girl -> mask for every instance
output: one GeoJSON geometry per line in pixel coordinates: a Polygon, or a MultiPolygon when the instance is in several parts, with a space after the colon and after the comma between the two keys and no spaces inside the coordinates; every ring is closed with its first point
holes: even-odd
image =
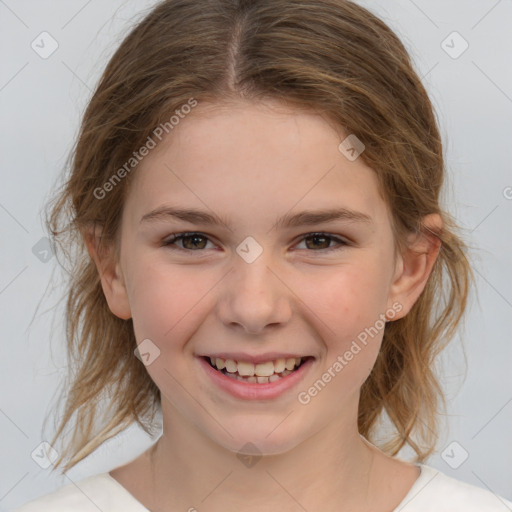
{"type": "Polygon", "coordinates": [[[109,63],[85,113],[69,177],[55,200],[48,223],[56,242],[74,259],[66,311],[71,372],[66,407],[53,446],[75,414],[75,428],[54,465],[67,471],[134,420],[151,434],[155,412],[162,412],[163,433],[156,443],[129,463],[62,488],[21,507],[18,511],[203,511],[238,510],[419,512],[428,511],[506,511],[512,504],[486,490],[454,480],[422,463],[435,448],[440,388],[433,371],[434,358],[453,335],[465,309],[471,277],[464,244],[457,235],[454,223],[438,202],[444,175],[443,149],[432,106],[403,45],[389,27],[365,9],[347,0],[210,0],[164,0],[126,38],[109,63]],[[378,428],[387,417],[394,429],[382,443],[377,443],[378,428]],[[412,464],[395,457],[407,445],[417,454],[412,464]],[[106,399],[107,410],[98,410],[99,400],[106,399]]]}

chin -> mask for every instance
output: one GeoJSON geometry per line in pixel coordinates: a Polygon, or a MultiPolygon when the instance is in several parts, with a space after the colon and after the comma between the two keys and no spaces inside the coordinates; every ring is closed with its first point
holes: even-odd
{"type": "Polygon", "coordinates": [[[210,435],[209,437],[216,443],[226,449],[240,455],[277,455],[285,453],[293,449],[308,437],[302,424],[299,433],[290,421],[284,420],[285,416],[264,419],[260,418],[250,417],[243,421],[237,422],[231,422],[224,425],[229,434],[223,430],[221,435],[210,435]]]}

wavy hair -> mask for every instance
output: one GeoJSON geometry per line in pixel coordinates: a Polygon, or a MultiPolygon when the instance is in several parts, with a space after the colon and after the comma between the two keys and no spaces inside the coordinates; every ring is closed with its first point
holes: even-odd
{"type": "Polygon", "coordinates": [[[452,217],[440,206],[440,195],[446,170],[435,110],[402,42],[386,23],[366,9],[348,0],[165,0],[157,4],[130,31],[108,63],[87,106],[63,181],[49,204],[46,222],[56,248],[66,259],[69,274],[66,307],[66,335],[69,374],[61,393],[67,397],[52,446],[70,424],[73,436],[66,440],[52,471],[64,463],[63,474],[124,428],[136,422],[150,435],[160,403],[160,392],[135,354],[136,342],[132,321],[120,319],[110,311],[103,292],[98,271],[84,244],[86,233],[91,226],[102,227],[100,249],[116,244],[123,206],[133,173],[129,173],[110,189],[107,200],[98,200],[98,190],[143,146],[155,128],[169,120],[170,115],[194,97],[198,102],[237,99],[256,101],[268,98],[319,113],[363,142],[366,150],[359,157],[376,172],[382,194],[391,211],[396,245],[402,247],[408,232],[423,232],[422,219],[433,212],[442,216],[441,250],[425,288],[410,312],[403,318],[386,325],[380,353],[370,375],[361,388],[358,418],[359,433],[371,442],[386,414],[394,428],[379,448],[394,456],[406,445],[414,449],[416,460],[423,461],[436,448],[439,406],[446,404],[435,371],[435,358],[453,336],[465,310],[473,275],[467,258],[468,250],[452,217]]]}

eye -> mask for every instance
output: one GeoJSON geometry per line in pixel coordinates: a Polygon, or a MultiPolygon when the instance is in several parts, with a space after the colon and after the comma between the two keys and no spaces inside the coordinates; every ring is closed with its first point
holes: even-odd
{"type": "Polygon", "coordinates": [[[176,246],[175,248],[179,250],[191,250],[193,251],[203,249],[205,248],[205,242],[209,240],[206,236],[200,233],[179,233],[173,235],[162,243],[163,246],[171,246],[175,245],[178,241],[184,245],[182,247],[176,246]]]}
{"type": "Polygon", "coordinates": [[[312,250],[316,252],[320,251],[327,252],[335,250],[339,250],[346,246],[350,244],[347,241],[342,239],[339,237],[325,233],[311,233],[304,236],[302,240],[306,245],[307,248],[312,250]],[[332,247],[328,247],[332,241],[336,242],[338,246],[332,247]],[[308,244],[308,241],[312,241],[312,244],[308,244]]]}
{"type": "MultiPolygon", "coordinates": [[[[208,242],[211,242],[207,236],[201,233],[195,232],[181,233],[173,234],[161,244],[172,249],[187,251],[193,251],[197,252],[207,248],[206,246],[208,242]]],[[[335,250],[339,250],[350,243],[336,236],[324,233],[311,233],[304,236],[301,241],[306,244],[306,248],[316,252],[327,252],[335,250]],[[333,241],[337,243],[337,246],[329,247],[333,241]]]]}

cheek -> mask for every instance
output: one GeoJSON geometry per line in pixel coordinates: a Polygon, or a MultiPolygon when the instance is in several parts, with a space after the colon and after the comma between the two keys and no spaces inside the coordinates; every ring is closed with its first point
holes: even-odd
{"type": "Polygon", "coordinates": [[[148,338],[159,350],[158,354],[146,368],[148,374],[169,402],[182,411],[186,408],[187,401],[182,392],[182,386],[190,376],[183,365],[183,356],[187,348],[187,341],[192,339],[197,329],[203,322],[208,310],[212,307],[211,300],[212,294],[208,294],[218,280],[208,275],[203,276],[191,267],[173,268],[169,265],[144,264],[134,270],[130,295],[134,333],[138,344],[148,338]]]}
{"type": "Polygon", "coordinates": [[[145,338],[151,338],[159,347],[163,347],[172,339],[187,339],[182,337],[186,334],[187,328],[201,313],[207,302],[208,291],[213,288],[215,281],[212,277],[198,273],[197,269],[183,267],[178,269],[171,266],[147,263],[133,268],[131,286],[129,297],[132,312],[134,329],[138,343],[145,338]]]}
{"type": "Polygon", "coordinates": [[[388,283],[381,271],[382,267],[375,261],[370,265],[362,259],[356,264],[348,265],[323,273],[317,271],[316,276],[301,280],[299,289],[303,291],[300,296],[304,303],[304,311],[323,341],[322,372],[328,372],[325,378],[337,383],[333,387],[348,393],[360,387],[368,376],[374,364],[380,348],[385,323],[383,319],[386,312],[388,283]],[[332,378],[333,373],[337,378],[332,378]]]}
{"type": "Polygon", "coordinates": [[[301,290],[300,297],[306,307],[310,309],[322,322],[330,337],[344,339],[348,336],[354,336],[361,330],[374,324],[379,314],[384,313],[386,308],[388,293],[387,277],[382,274],[380,266],[374,262],[367,264],[362,260],[358,263],[354,263],[311,273],[304,278],[299,278],[297,289],[301,290]]]}

